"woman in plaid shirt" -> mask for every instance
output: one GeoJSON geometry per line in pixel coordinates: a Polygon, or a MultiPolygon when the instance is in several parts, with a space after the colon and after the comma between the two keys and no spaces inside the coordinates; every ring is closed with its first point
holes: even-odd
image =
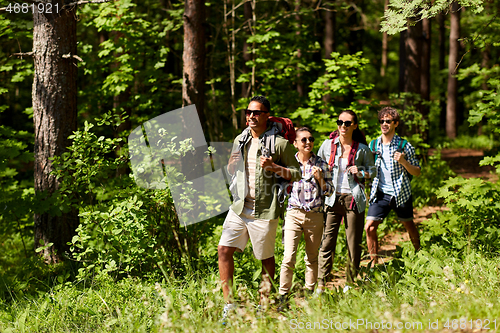
{"type": "Polygon", "coordinates": [[[284,229],[284,258],[281,266],[280,283],[280,305],[278,310],[283,310],[286,302],[287,296],[292,286],[293,271],[295,266],[297,249],[300,239],[303,233],[306,244],[306,255],[305,260],[306,266],[305,287],[311,294],[317,281],[318,267],[318,254],[322,236],[324,218],[322,209],[324,197],[332,194],[334,190],[331,173],[326,162],[313,153],[314,141],[310,130],[305,126],[296,131],[297,136],[294,145],[298,150],[296,158],[300,165],[302,173],[302,179],[293,183],[292,191],[288,203],[284,229]]]}

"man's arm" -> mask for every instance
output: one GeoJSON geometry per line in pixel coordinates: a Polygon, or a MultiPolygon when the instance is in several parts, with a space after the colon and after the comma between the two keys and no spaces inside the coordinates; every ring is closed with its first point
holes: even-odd
{"type": "Polygon", "coordinates": [[[406,154],[402,153],[396,152],[394,155],[394,159],[400,163],[411,175],[415,176],[419,176],[421,172],[420,166],[416,166],[411,164],[406,160],[405,155],[406,154]]]}
{"type": "Polygon", "coordinates": [[[397,152],[394,153],[394,159],[400,163],[411,175],[415,176],[419,176],[421,172],[421,168],[420,167],[417,159],[415,155],[415,150],[411,144],[407,142],[403,153],[397,152]]]}
{"type": "Polygon", "coordinates": [[[260,156],[260,161],[262,169],[273,172],[280,176],[281,177],[289,181],[292,177],[292,173],[288,168],[280,166],[273,162],[271,157],[267,158],[260,156]]]}

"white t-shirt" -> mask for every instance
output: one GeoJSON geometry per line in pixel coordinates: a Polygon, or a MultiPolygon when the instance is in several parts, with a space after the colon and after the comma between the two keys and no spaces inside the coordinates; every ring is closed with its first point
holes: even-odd
{"type": "Polygon", "coordinates": [[[336,187],[336,192],[344,193],[348,194],[352,192],[351,191],[349,185],[347,174],[347,170],[348,159],[346,158],[339,158],[339,168],[336,187]]]}
{"type": "Polygon", "coordinates": [[[380,164],[380,171],[379,177],[378,190],[386,194],[390,195],[395,196],[394,188],[393,186],[391,174],[392,166],[393,162],[393,158],[390,154],[389,144],[381,144],[382,154],[382,160],[380,164]]]}

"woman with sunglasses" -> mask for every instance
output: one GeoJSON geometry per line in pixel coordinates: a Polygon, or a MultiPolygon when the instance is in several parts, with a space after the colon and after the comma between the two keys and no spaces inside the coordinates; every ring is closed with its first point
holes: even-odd
{"type": "Polygon", "coordinates": [[[314,139],[308,127],[301,127],[296,132],[297,136],[294,145],[298,150],[296,157],[302,172],[302,179],[293,183],[292,191],[288,203],[284,227],[284,258],[281,266],[280,283],[280,300],[278,310],[281,311],[285,308],[288,295],[292,286],[293,271],[295,266],[297,250],[300,239],[303,233],[306,245],[306,254],[305,261],[306,265],[305,282],[306,289],[312,293],[317,280],[318,266],[318,254],[322,236],[324,220],[323,207],[324,196],[332,195],[334,189],[328,165],[325,161],[313,153],[314,139]]]}
{"type": "Polygon", "coordinates": [[[328,276],[332,268],[338,233],[342,219],[345,225],[348,251],[347,255],[346,276],[348,283],[353,282],[359,269],[361,254],[361,246],[364,227],[364,213],[367,201],[364,189],[364,179],[370,177],[370,172],[374,166],[374,160],[373,155],[369,149],[365,138],[358,126],[358,118],[355,112],[348,110],[341,112],[337,121],[338,129],[330,134],[331,139],[324,141],[317,154],[327,162],[332,171],[335,194],[325,200],[326,220],[319,257],[319,265],[318,288],[319,292],[323,291],[328,276]]]}

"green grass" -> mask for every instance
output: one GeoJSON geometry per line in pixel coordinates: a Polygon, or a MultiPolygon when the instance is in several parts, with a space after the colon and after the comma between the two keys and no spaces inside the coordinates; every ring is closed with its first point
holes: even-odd
{"type": "Polygon", "coordinates": [[[442,141],[438,142],[437,145],[431,145],[435,147],[440,144],[443,148],[452,148],[457,149],[461,148],[468,149],[476,149],[489,151],[498,146],[498,144],[492,136],[480,135],[478,136],[460,135],[458,137],[452,140],[442,141]]]}
{"type": "MultiPolygon", "coordinates": [[[[0,332],[239,332],[246,330],[261,332],[284,332],[293,331],[308,323],[335,328],[335,323],[364,322],[351,331],[370,331],[368,321],[374,325],[389,322],[395,325],[400,322],[409,326],[420,322],[427,331],[429,322],[437,322],[441,330],[447,319],[468,320],[483,319],[496,320],[500,327],[500,310],[498,299],[498,290],[500,286],[500,259],[496,257],[489,258],[474,252],[462,257],[454,256],[441,247],[432,247],[414,254],[409,243],[400,249],[400,257],[386,265],[364,270],[362,282],[345,294],[340,290],[327,291],[323,297],[316,299],[306,299],[299,295],[291,300],[291,309],[283,314],[277,313],[273,303],[260,319],[255,313],[258,297],[258,289],[240,279],[235,287],[235,294],[239,307],[229,319],[227,326],[222,326],[220,320],[224,303],[216,271],[202,272],[195,276],[173,277],[127,278],[117,281],[104,273],[89,280],[56,284],[49,291],[0,300],[0,332]]],[[[420,331],[415,325],[414,329],[400,331],[420,331]]]]}

